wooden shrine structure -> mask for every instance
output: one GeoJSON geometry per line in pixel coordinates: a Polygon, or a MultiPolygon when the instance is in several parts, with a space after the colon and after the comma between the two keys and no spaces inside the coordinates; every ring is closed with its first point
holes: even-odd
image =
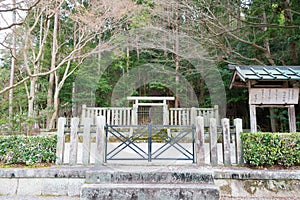
{"type": "Polygon", "coordinates": [[[249,102],[250,124],[251,132],[257,132],[256,107],[283,107],[288,109],[289,125],[290,132],[296,132],[296,124],[295,107],[298,103],[299,95],[300,67],[300,66],[229,66],[229,69],[234,70],[233,73],[230,85],[230,89],[233,87],[248,88],[249,92],[249,102]]]}

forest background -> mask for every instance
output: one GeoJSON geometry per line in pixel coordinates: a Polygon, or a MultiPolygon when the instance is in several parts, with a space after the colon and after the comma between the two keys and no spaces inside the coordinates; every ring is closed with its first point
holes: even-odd
{"type": "MultiPolygon", "coordinates": [[[[211,100],[208,87],[203,78],[187,58],[180,56],[180,45],[157,49],[128,44],[140,39],[136,35],[133,39],[130,32],[148,27],[162,29],[174,35],[183,33],[199,43],[207,53],[207,57],[214,62],[222,78],[226,92],[226,115],[230,118],[242,117],[245,128],[249,127],[248,100],[248,93],[246,89],[228,89],[232,71],[228,70],[228,65],[261,65],[284,66],[299,65],[300,39],[300,0],[170,0],[166,1],[158,0],[57,0],[53,1],[41,0],[0,0],[0,48],[1,52],[0,71],[0,133],[29,133],[36,128],[44,128],[48,130],[55,128],[56,119],[60,116],[75,116],[79,114],[81,105],[104,107],[111,106],[113,90],[118,81],[129,72],[144,64],[159,64],[172,69],[175,77],[172,81],[178,89],[173,91],[159,81],[153,81],[138,88],[132,95],[147,96],[178,96],[184,89],[180,82],[182,78],[186,79],[192,87],[197,97],[199,107],[211,107],[211,100]],[[122,51],[112,51],[117,44],[120,38],[124,41],[122,51]],[[79,79],[85,92],[76,91],[74,84],[79,79]],[[103,57],[109,57],[111,61],[104,63],[103,57]]],[[[287,109],[258,109],[259,129],[266,132],[271,130],[270,118],[277,123],[274,131],[288,131],[287,109]]],[[[171,107],[181,107],[177,97],[171,107]]],[[[295,113],[299,116],[300,109],[297,105],[295,113]]]]}

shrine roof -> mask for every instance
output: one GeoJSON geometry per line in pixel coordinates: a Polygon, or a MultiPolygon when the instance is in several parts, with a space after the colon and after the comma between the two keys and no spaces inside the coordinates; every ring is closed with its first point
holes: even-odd
{"type": "Polygon", "coordinates": [[[230,89],[234,86],[241,87],[247,87],[245,83],[252,80],[259,81],[281,81],[300,80],[300,66],[229,66],[229,70],[230,69],[234,70],[230,85],[230,89]]]}

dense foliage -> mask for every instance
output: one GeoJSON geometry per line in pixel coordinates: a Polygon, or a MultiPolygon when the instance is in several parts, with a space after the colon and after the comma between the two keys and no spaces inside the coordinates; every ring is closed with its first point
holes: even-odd
{"type": "Polygon", "coordinates": [[[264,133],[260,132],[258,133],[243,133],[241,137],[243,144],[243,154],[246,164],[253,166],[265,166],[276,165],[288,167],[291,166],[295,166],[300,164],[300,133],[264,133]]]}
{"type": "Polygon", "coordinates": [[[56,150],[57,136],[24,136],[18,135],[20,136],[0,136],[0,163],[5,164],[19,164],[32,165],[38,163],[51,163],[55,162],[56,158],[56,150]]]}

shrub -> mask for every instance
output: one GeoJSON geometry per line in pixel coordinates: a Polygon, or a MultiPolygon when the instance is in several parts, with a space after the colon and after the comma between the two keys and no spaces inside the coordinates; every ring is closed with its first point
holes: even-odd
{"type": "Polygon", "coordinates": [[[50,163],[55,162],[56,158],[56,150],[57,136],[25,136],[17,135],[15,136],[0,136],[0,163],[7,164],[19,164],[32,165],[38,163],[50,163]]]}
{"type": "Polygon", "coordinates": [[[260,166],[275,165],[286,166],[284,167],[299,165],[300,163],[300,133],[242,133],[241,137],[243,144],[243,154],[245,162],[253,166],[260,166]]]}

